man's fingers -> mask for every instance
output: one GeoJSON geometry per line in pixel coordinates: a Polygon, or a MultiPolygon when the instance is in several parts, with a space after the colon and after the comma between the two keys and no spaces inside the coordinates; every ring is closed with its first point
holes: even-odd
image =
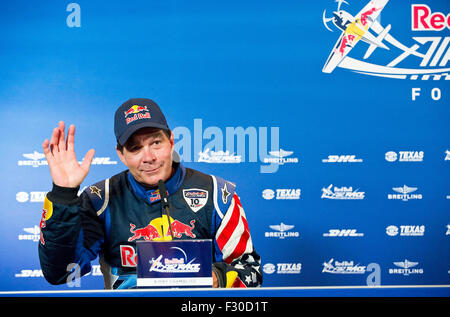
{"type": "Polygon", "coordinates": [[[43,143],[42,145],[44,154],[49,165],[50,166],[53,164],[54,160],[54,156],[53,156],[49,146],[50,144],[50,142],[47,138],[43,143]]]}
{"type": "Polygon", "coordinates": [[[48,160],[49,160],[49,156],[51,156],[51,151],[49,147],[50,141],[47,139],[45,139],[42,145],[44,153],[47,159],[48,160]]]}
{"type": "Polygon", "coordinates": [[[87,172],[89,169],[95,153],[95,151],[94,149],[90,149],[86,154],[82,162],[81,167],[83,169],[87,172]]]}
{"type": "Polygon", "coordinates": [[[67,137],[67,145],[66,147],[69,152],[74,152],[74,144],[75,126],[70,124],[67,137]]]}
{"type": "Polygon", "coordinates": [[[80,185],[88,173],[95,153],[96,152],[92,149],[88,151],[80,166],[75,154],[74,147],[74,142],[75,126],[70,124],[67,134],[67,141],[65,138],[65,125],[63,121],[60,121],[57,128],[53,130],[50,140],[46,139],[42,144],[43,150],[47,160],[52,178],[53,182],[57,185],[64,187],[76,187],[80,185]]]}
{"type": "Polygon", "coordinates": [[[59,138],[60,131],[58,128],[54,128],[50,141],[50,149],[52,153],[59,152],[58,142],[59,138]]]}
{"type": "Polygon", "coordinates": [[[59,126],[58,128],[60,132],[59,135],[58,146],[60,151],[64,151],[66,150],[65,135],[65,123],[62,121],[59,122],[59,126]]]}
{"type": "Polygon", "coordinates": [[[45,154],[51,153],[50,152],[49,146],[50,142],[48,139],[45,139],[42,145],[44,153],[45,154]]]}

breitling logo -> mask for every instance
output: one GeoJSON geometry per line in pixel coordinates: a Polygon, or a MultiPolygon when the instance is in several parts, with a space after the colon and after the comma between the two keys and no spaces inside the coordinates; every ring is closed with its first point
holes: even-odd
{"type": "Polygon", "coordinates": [[[414,192],[419,188],[415,187],[409,187],[406,185],[402,186],[404,187],[394,187],[391,189],[400,194],[388,194],[388,199],[395,200],[399,200],[406,201],[414,199],[422,199],[422,194],[410,194],[414,192]]]}
{"type": "Polygon", "coordinates": [[[400,274],[402,275],[407,276],[411,274],[423,274],[424,270],[421,268],[413,268],[415,267],[420,263],[418,262],[413,262],[406,259],[403,261],[397,262],[393,262],[394,265],[398,267],[399,268],[390,268],[389,270],[389,274],[400,274]]]}

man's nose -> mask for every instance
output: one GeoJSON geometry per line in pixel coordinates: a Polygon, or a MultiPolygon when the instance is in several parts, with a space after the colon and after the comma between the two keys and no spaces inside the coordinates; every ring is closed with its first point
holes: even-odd
{"type": "Polygon", "coordinates": [[[150,147],[146,146],[145,146],[143,150],[143,161],[146,162],[152,162],[156,160],[157,158],[154,152],[150,147]]]}

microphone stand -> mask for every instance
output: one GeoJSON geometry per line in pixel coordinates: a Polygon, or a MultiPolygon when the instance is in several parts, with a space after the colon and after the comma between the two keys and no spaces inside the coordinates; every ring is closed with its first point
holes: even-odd
{"type": "Polygon", "coordinates": [[[172,239],[173,240],[174,239],[172,226],[171,223],[169,209],[169,205],[167,191],[165,185],[165,183],[161,180],[159,180],[158,183],[158,187],[160,194],[161,198],[162,206],[168,218],[168,220],[169,228],[172,239]]]}

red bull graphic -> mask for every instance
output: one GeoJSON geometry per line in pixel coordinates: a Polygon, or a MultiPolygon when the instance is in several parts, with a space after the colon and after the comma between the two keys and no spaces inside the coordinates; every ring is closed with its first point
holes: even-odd
{"type": "Polygon", "coordinates": [[[412,16],[412,31],[426,31],[430,30],[435,31],[440,31],[446,28],[450,29],[450,15],[439,12],[433,12],[429,6],[425,4],[411,4],[412,16]]]}
{"type": "Polygon", "coordinates": [[[135,114],[140,112],[143,111],[148,111],[148,110],[147,106],[145,106],[133,105],[133,106],[128,109],[128,110],[124,112],[125,116],[126,117],[131,114],[135,114]]]}
{"type": "MultiPolygon", "coordinates": [[[[132,234],[132,236],[128,238],[128,242],[132,242],[141,239],[145,241],[168,241],[172,240],[168,221],[166,215],[154,219],[146,226],[142,228],[136,228],[136,224],[130,223],[130,231],[132,234]]],[[[196,235],[192,231],[195,227],[195,220],[190,220],[190,226],[178,220],[174,220],[173,218],[170,218],[174,238],[180,238],[184,235],[192,238],[196,238],[196,235]]]]}
{"type": "MultiPolygon", "coordinates": [[[[172,240],[167,217],[165,214],[164,216],[153,219],[148,225],[142,228],[136,228],[136,224],[130,223],[130,231],[132,236],[128,238],[128,242],[132,242],[141,239],[145,241],[168,241],[172,240]]],[[[195,225],[195,220],[190,220],[190,226],[178,220],[170,219],[174,238],[180,238],[184,235],[192,238],[196,238],[196,236],[193,232],[195,225]]],[[[121,245],[120,248],[121,264],[125,267],[136,267],[136,255],[135,248],[131,245],[121,245]]],[[[44,226],[45,228],[45,222],[43,222],[44,226]]]]}
{"type": "Polygon", "coordinates": [[[130,232],[134,235],[127,240],[130,242],[143,238],[146,241],[151,241],[158,238],[162,238],[158,231],[152,224],[148,224],[146,227],[142,228],[135,229],[136,227],[134,224],[130,223],[130,232]]]}
{"type": "MultiPolygon", "coordinates": [[[[381,23],[379,17],[389,0],[371,0],[354,16],[341,8],[342,3],[349,4],[344,0],[335,0],[339,4],[331,17],[326,17],[326,10],[324,10],[322,19],[325,26],[329,31],[333,31],[328,26],[328,22],[332,22],[342,32],[324,65],[322,72],[331,73],[337,67],[348,69],[361,74],[399,79],[421,80],[450,80],[449,72],[450,68],[445,66],[450,59],[449,54],[445,54],[449,43],[448,37],[436,36],[415,36],[411,38],[417,42],[412,46],[403,44],[391,34],[391,23],[384,27],[381,23]],[[385,65],[368,62],[363,60],[369,59],[377,48],[388,50],[395,48],[400,49],[400,54],[385,65]],[[370,45],[361,59],[352,57],[348,55],[360,40],[370,45]],[[420,61],[420,68],[410,68],[396,67],[404,60],[414,58],[420,61]],[[387,43],[391,44],[390,48],[387,43]]],[[[450,27],[449,15],[439,12],[434,13],[426,4],[412,4],[411,9],[411,31],[447,31],[450,27]]],[[[413,100],[415,100],[415,91],[413,91],[413,100]]],[[[436,96],[434,100],[441,99],[436,96]]],[[[391,54],[396,54],[394,49],[391,54]]],[[[400,21],[395,21],[396,25],[400,21]]]]}
{"type": "MultiPolygon", "coordinates": [[[[191,227],[177,220],[173,220],[171,224],[173,235],[176,238],[180,238],[183,234],[192,238],[195,238],[196,236],[192,231],[195,227],[194,222],[195,224],[195,220],[191,220],[190,223],[191,227]]],[[[169,228],[166,235],[170,236],[170,230],[169,228]]]]}
{"type": "Polygon", "coordinates": [[[52,202],[47,199],[47,197],[45,197],[44,201],[43,212],[40,223],[40,243],[43,245],[45,245],[45,241],[43,236],[42,229],[46,227],[46,221],[52,216],[53,212],[53,207],[52,202]]]}
{"type": "Polygon", "coordinates": [[[149,196],[149,200],[151,204],[152,203],[156,201],[161,200],[161,198],[160,194],[159,189],[156,189],[156,190],[152,192],[149,196]]]}
{"type": "Polygon", "coordinates": [[[136,267],[136,263],[137,257],[134,247],[129,245],[121,245],[120,247],[121,265],[124,267],[136,267]]]}
{"type": "Polygon", "coordinates": [[[134,105],[131,107],[126,111],[124,113],[127,125],[137,120],[142,119],[150,119],[151,117],[148,109],[147,106],[144,106],[134,105]],[[129,115],[133,115],[134,116],[129,117],[129,115]],[[144,113],[141,112],[146,112],[144,113]]]}
{"type": "Polygon", "coordinates": [[[372,8],[365,12],[361,14],[360,23],[364,26],[366,26],[368,23],[368,17],[375,13],[376,12],[380,10],[381,10],[381,8],[377,8],[373,7],[372,8]]]}

